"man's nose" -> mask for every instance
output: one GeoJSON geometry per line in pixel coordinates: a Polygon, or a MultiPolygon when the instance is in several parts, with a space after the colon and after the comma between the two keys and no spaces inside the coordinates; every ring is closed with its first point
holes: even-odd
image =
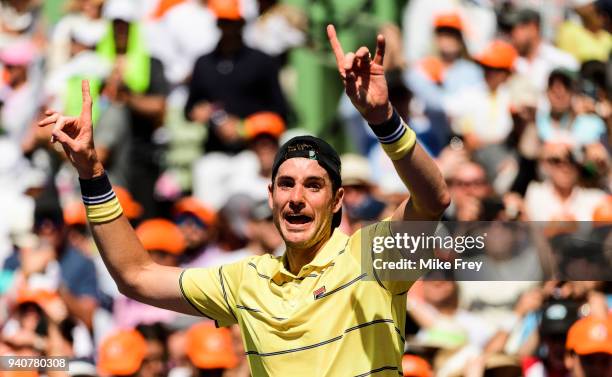
{"type": "Polygon", "coordinates": [[[297,211],[301,210],[304,206],[304,200],[303,196],[304,192],[303,187],[299,185],[295,185],[291,191],[290,200],[289,204],[291,209],[294,211],[297,211]]]}

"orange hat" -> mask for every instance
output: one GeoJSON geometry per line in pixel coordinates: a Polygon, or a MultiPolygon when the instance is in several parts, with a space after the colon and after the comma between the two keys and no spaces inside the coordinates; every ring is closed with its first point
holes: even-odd
{"type": "Polygon", "coordinates": [[[511,44],[501,40],[495,40],[488,45],[476,58],[479,63],[487,67],[510,70],[513,68],[514,62],[518,55],[517,52],[511,44]]]}
{"type": "Polygon", "coordinates": [[[612,195],[610,195],[599,204],[594,210],[592,218],[594,222],[605,222],[609,223],[612,222],[612,195]]]}
{"type": "Polygon", "coordinates": [[[581,319],[574,323],[570,328],[568,332],[566,344],[566,349],[573,351],[577,354],[582,355],[597,353],[605,353],[612,354],[612,318],[610,315],[605,319],[590,316],[581,319]]]}
{"type": "Polygon", "coordinates": [[[208,0],[208,6],[211,11],[215,14],[218,19],[234,20],[235,21],[242,19],[239,2],[238,0],[208,0]]]}
{"type": "Polygon", "coordinates": [[[42,307],[46,304],[54,300],[59,299],[59,295],[55,292],[47,290],[39,289],[29,289],[20,289],[16,298],[16,304],[19,305],[26,303],[33,303],[38,305],[42,307]]]}
{"type": "Polygon", "coordinates": [[[418,68],[431,80],[436,83],[442,83],[443,79],[445,68],[440,58],[432,57],[423,58],[418,64],[418,68]]]}
{"type": "Polygon", "coordinates": [[[441,28],[449,28],[456,29],[462,32],[463,28],[462,20],[460,16],[457,12],[449,12],[445,13],[441,13],[436,16],[434,20],[434,26],[436,29],[441,28]]]}
{"type": "Polygon", "coordinates": [[[81,225],[87,225],[87,219],[85,207],[82,202],[78,201],[73,201],[66,205],[63,210],[64,223],[68,226],[81,225]]]}
{"type": "Polygon", "coordinates": [[[246,118],[244,124],[245,130],[245,134],[248,139],[252,139],[261,134],[268,134],[273,136],[278,139],[285,132],[285,123],[281,116],[273,112],[258,112],[246,118]]]}
{"type": "Polygon", "coordinates": [[[402,361],[403,376],[408,377],[429,377],[433,376],[432,369],[428,362],[424,359],[420,357],[413,355],[407,354],[403,356],[402,361]]]}
{"type": "Polygon", "coordinates": [[[216,215],[214,211],[206,206],[200,201],[194,197],[186,197],[175,203],[174,207],[174,211],[175,215],[181,215],[179,214],[189,213],[194,215],[200,219],[204,223],[209,226],[213,225],[216,221],[216,215]]]}
{"type": "Polygon", "coordinates": [[[126,217],[131,220],[140,217],[143,211],[142,207],[139,203],[134,200],[132,196],[128,190],[120,186],[113,186],[113,189],[126,217]]]}
{"type": "Polygon", "coordinates": [[[146,354],[147,348],[147,343],[143,336],[135,330],[121,330],[106,338],[102,343],[99,350],[98,366],[102,374],[122,376],[135,374],[140,368],[146,354]]]}
{"type": "Polygon", "coordinates": [[[165,252],[176,255],[180,255],[185,250],[185,240],[183,234],[177,225],[165,219],[159,218],[143,221],[136,229],[136,233],[142,244],[146,250],[156,250],[165,252]]]}
{"type": "Polygon", "coordinates": [[[202,322],[192,326],[188,331],[186,335],[186,352],[189,359],[194,366],[200,369],[213,369],[222,368],[229,369],[233,368],[238,364],[238,360],[233,349],[232,338],[230,330],[226,328],[216,328],[213,322],[202,322]]]}
{"type": "Polygon", "coordinates": [[[185,0],[160,0],[157,6],[152,15],[153,20],[158,20],[162,18],[167,12],[175,6],[185,2],[185,0]]]}

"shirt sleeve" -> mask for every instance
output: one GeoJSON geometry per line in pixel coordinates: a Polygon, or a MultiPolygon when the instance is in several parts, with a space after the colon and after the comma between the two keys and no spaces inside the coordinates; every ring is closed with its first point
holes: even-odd
{"type": "Polygon", "coordinates": [[[181,274],[179,280],[181,291],[186,300],[201,314],[214,320],[218,327],[225,327],[237,323],[237,315],[235,309],[237,300],[236,300],[239,287],[240,276],[242,271],[243,262],[235,263],[213,268],[189,268],[184,270],[181,274]]]}
{"type": "MultiPolygon", "coordinates": [[[[381,266],[380,262],[375,262],[376,258],[386,262],[397,261],[402,255],[391,255],[398,250],[386,250],[381,253],[374,253],[374,244],[375,238],[379,238],[394,237],[394,232],[391,227],[392,221],[381,221],[362,228],[351,237],[350,244],[350,249],[361,263],[362,271],[366,273],[388,292],[394,295],[401,294],[407,292],[415,281],[423,275],[425,271],[414,269],[408,269],[400,271],[380,268],[378,269],[374,266],[381,266]]],[[[415,259],[419,254],[413,254],[408,258],[415,259]]]]}

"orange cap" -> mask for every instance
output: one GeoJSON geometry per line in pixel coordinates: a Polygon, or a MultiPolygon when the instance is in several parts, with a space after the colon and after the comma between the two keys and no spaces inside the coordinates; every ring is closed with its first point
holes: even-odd
{"type": "Polygon", "coordinates": [[[157,20],[163,17],[169,10],[175,6],[185,2],[185,0],[160,0],[157,6],[152,15],[153,19],[157,20]]]}
{"type": "Polygon", "coordinates": [[[434,20],[434,26],[437,30],[437,28],[449,28],[456,29],[460,31],[463,30],[463,26],[461,16],[456,12],[448,12],[446,13],[441,13],[436,16],[434,20]]]}
{"type": "Polygon", "coordinates": [[[232,338],[230,330],[226,328],[216,328],[213,322],[202,322],[192,326],[188,331],[186,335],[186,352],[189,359],[194,366],[200,369],[214,369],[221,368],[230,369],[238,365],[238,360],[233,349],[232,338]]]}
{"type": "Polygon", "coordinates": [[[26,303],[34,303],[42,307],[46,304],[54,300],[59,299],[59,295],[55,292],[47,290],[39,289],[29,289],[20,289],[17,296],[16,300],[16,304],[19,305],[26,303]]]}
{"type": "Polygon", "coordinates": [[[139,203],[134,200],[132,196],[128,190],[120,186],[113,186],[113,189],[126,217],[131,220],[140,217],[143,211],[142,207],[139,203]]]}
{"type": "Polygon", "coordinates": [[[592,217],[593,221],[598,222],[604,222],[608,223],[612,222],[612,195],[607,196],[595,209],[592,217]]]}
{"type": "Polygon", "coordinates": [[[211,11],[215,14],[218,19],[234,20],[236,21],[242,19],[239,2],[238,0],[208,0],[208,6],[211,11]]]}
{"type": "Polygon", "coordinates": [[[174,207],[174,211],[175,215],[178,215],[186,213],[190,213],[194,215],[207,225],[209,226],[213,225],[216,221],[216,215],[214,211],[205,205],[195,197],[186,197],[175,203],[174,207]]]}
{"type": "Polygon", "coordinates": [[[574,323],[569,330],[566,343],[566,348],[580,355],[596,353],[605,353],[612,354],[612,318],[610,315],[605,319],[590,316],[581,319],[574,323]]]}
{"type": "Polygon", "coordinates": [[[65,225],[69,226],[78,225],[87,225],[87,219],[85,207],[82,202],[78,201],[74,201],[69,203],[64,207],[63,212],[63,216],[65,225]]]}
{"type": "Polygon", "coordinates": [[[432,57],[423,58],[418,64],[418,68],[429,78],[436,83],[442,83],[443,79],[445,68],[440,58],[432,57]]]}
{"type": "Polygon", "coordinates": [[[495,40],[488,45],[476,58],[479,63],[485,66],[493,68],[511,70],[518,55],[517,52],[511,44],[501,40],[495,40]]]}
{"type": "Polygon", "coordinates": [[[182,253],[186,246],[184,237],[178,226],[168,220],[159,218],[143,221],[136,229],[136,233],[142,244],[146,250],[156,250],[166,252],[171,254],[178,255],[182,253]]]}
{"type": "Polygon", "coordinates": [[[261,134],[269,134],[278,139],[285,132],[285,123],[281,116],[273,112],[258,112],[246,118],[244,124],[245,130],[245,134],[248,139],[252,139],[261,134]]]}
{"type": "Polygon", "coordinates": [[[413,355],[407,354],[403,356],[402,361],[403,377],[430,377],[433,375],[431,366],[429,364],[426,360],[420,357],[413,355]]]}
{"type": "Polygon", "coordinates": [[[99,355],[98,366],[102,374],[122,376],[135,374],[140,368],[146,354],[147,348],[147,343],[143,336],[135,330],[121,330],[106,338],[102,343],[99,350],[99,355]]]}

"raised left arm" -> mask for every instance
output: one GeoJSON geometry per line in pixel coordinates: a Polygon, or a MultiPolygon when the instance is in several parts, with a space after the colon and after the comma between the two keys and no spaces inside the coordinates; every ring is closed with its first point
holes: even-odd
{"type": "Polygon", "coordinates": [[[373,60],[367,47],[361,47],[354,53],[344,54],[333,25],[329,25],[327,29],[328,37],[336,58],[337,66],[344,83],[346,93],[354,105],[371,127],[391,159],[398,174],[410,192],[410,198],[400,205],[393,215],[392,220],[438,220],[450,202],[450,195],[441,173],[434,161],[417,143],[415,133],[404,123],[393,109],[389,100],[387,83],[385,78],[383,64],[385,41],[383,35],[378,35],[376,52],[373,60]]]}

